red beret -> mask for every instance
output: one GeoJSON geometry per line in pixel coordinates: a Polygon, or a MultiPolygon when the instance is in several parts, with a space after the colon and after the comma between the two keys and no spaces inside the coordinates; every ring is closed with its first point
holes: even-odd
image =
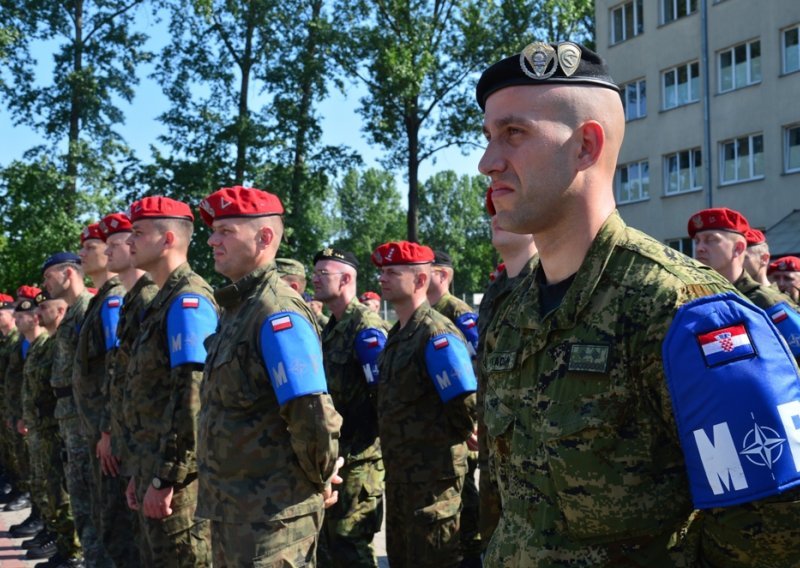
{"type": "Polygon", "coordinates": [[[367,291],[362,294],[359,298],[360,303],[364,303],[370,300],[375,300],[380,301],[381,297],[376,293],[372,291],[367,291]]]}
{"type": "Polygon", "coordinates": [[[132,232],[132,224],[126,213],[113,213],[104,217],[99,224],[103,237],[104,242],[111,234],[128,232],[132,232]]]}
{"type": "Polygon", "coordinates": [[[85,240],[94,239],[105,240],[105,239],[98,223],[92,223],[84,228],[81,233],[80,238],[81,245],[85,240]]]}
{"type": "Polygon", "coordinates": [[[750,228],[747,219],[738,212],[727,208],[713,208],[699,211],[690,218],[688,225],[688,235],[693,238],[697,232],[708,230],[721,230],[745,235],[746,231],[750,228]]]}
{"type": "Polygon", "coordinates": [[[379,267],[393,265],[403,265],[432,263],[435,257],[434,252],[429,247],[406,241],[400,241],[386,243],[377,247],[371,256],[372,263],[379,267]]]}
{"type": "Polygon", "coordinates": [[[492,200],[493,189],[489,187],[486,194],[485,201],[485,205],[487,213],[492,217],[496,215],[496,210],[492,200]]]}
{"type": "Polygon", "coordinates": [[[97,295],[98,291],[98,288],[88,287],[85,289],[93,296],[97,295]]]}
{"type": "Polygon", "coordinates": [[[768,265],[768,274],[771,274],[775,272],[800,272],[800,258],[792,256],[785,256],[787,257],[782,257],[773,262],[768,265]]]}
{"type": "Polygon", "coordinates": [[[31,300],[35,299],[38,294],[41,293],[41,289],[31,286],[23,285],[18,288],[16,293],[18,299],[23,298],[29,299],[31,300]]]}
{"type": "Polygon", "coordinates": [[[211,226],[215,219],[234,217],[255,217],[275,215],[280,215],[284,213],[284,209],[280,200],[276,195],[258,189],[239,186],[235,186],[228,188],[222,188],[208,196],[200,204],[200,214],[207,225],[211,226]]]}
{"type": "Polygon", "coordinates": [[[14,308],[14,299],[12,296],[5,294],[0,294],[0,309],[14,308]]]}
{"type": "Polygon", "coordinates": [[[148,218],[173,218],[182,219],[193,221],[194,217],[189,206],[182,202],[166,197],[146,197],[142,199],[134,202],[130,207],[129,217],[131,222],[148,218]]]}
{"type": "Polygon", "coordinates": [[[751,228],[745,233],[745,237],[747,242],[747,246],[753,246],[767,242],[763,232],[757,229],[753,229],[751,228]]]}

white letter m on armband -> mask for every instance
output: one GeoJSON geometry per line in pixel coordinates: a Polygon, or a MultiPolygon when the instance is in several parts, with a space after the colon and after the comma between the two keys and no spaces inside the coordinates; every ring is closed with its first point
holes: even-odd
{"type": "Polygon", "coordinates": [[[703,429],[694,430],[694,436],[708,482],[715,495],[719,495],[726,491],[730,491],[732,483],[734,490],[746,489],[748,485],[738,454],[727,423],[720,423],[713,426],[713,434],[716,445],[708,437],[703,429]]]}
{"type": "Polygon", "coordinates": [[[277,388],[287,383],[288,381],[285,368],[283,362],[281,361],[276,368],[272,368],[271,371],[273,378],[274,383],[276,388],[277,388]]]}

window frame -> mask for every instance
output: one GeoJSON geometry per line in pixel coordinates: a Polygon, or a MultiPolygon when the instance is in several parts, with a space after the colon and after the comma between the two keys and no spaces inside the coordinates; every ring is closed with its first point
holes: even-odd
{"type": "Polygon", "coordinates": [[[662,100],[661,109],[664,111],[670,110],[698,102],[700,99],[700,65],[699,60],[694,60],[662,70],[660,74],[661,80],[661,94],[662,100]],[[682,102],[677,98],[680,91],[679,74],[681,69],[685,69],[688,80],[686,83],[687,87],[688,97],[686,101],[682,102]],[[667,75],[673,74],[674,78],[674,82],[671,88],[675,88],[675,97],[676,103],[671,106],[667,106],[667,75]],[[694,77],[697,91],[692,98],[692,68],[696,68],[698,74],[694,77]]]}
{"type": "Polygon", "coordinates": [[[755,171],[756,161],[754,147],[756,138],[760,138],[761,150],[761,165],[763,171],[765,164],[764,156],[765,152],[763,131],[758,133],[748,134],[725,140],[719,142],[719,182],[720,186],[732,185],[742,183],[763,179],[765,178],[765,172],[757,173],[755,171]],[[748,177],[739,178],[738,173],[741,168],[738,149],[742,141],[748,141],[748,167],[749,173],[748,177]],[[725,172],[727,160],[725,158],[726,146],[733,143],[734,157],[733,171],[738,175],[735,179],[725,179],[725,172]]]}
{"type": "Polygon", "coordinates": [[[626,122],[641,119],[647,117],[647,95],[646,78],[640,78],[626,83],[620,86],[622,93],[623,108],[625,113],[625,118],[626,122]],[[635,105],[630,105],[628,99],[628,86],[636,85],[636,96],[637,100],[635,105]],[[631,107],[637,110],[636,116],[629,116],[631,107]],[[642,105],[642,97],[644,100],[642,105]],[[641,110],[641,114],[637,113],[641,110]],[[644,92],[644,97],[641,96],[644,92]]]}
{"type": "Polygon", "coordinates": [[[790,74],[800,71],[800,23],[798,23],[781,30],[781,68],[782,74],[790,74]],[[797,36],[797,43],[792,48],[795,52],[795,59],[796,63],[794,69],[787,69],[787,50],[786,39],[787,33],[794,31],[797,36]]]}
{"type": "Polygon", "coordinates": [[[717,53],[717,83],[718,93],[723,94],[753,85],[761,83],[763,78],[763,74],[761,68],[761,53],[760,38],[742,42],[725,49],[721,50],[717,53]],[[736,50],[744,45],[746,53],[744,64],[746,72],[746,78],[744,83],[740,85],[737,82],[737,68],[740,63],[736,61],[736,50]],[[727,88],[723,88],[723,72],[722,59],[725,54],[730,54],[730,71],[731,75],[730,80],[731,86],[727,88]],[[753,58],[752,53],[754,44],[758,44],[758,78],[753,80],[753,58]]]}
{"type": "Polygon", "coordinates": [[[790,167],[791,156],[790,151],[791,147],[789,143],[792,130],[793,131],[797,131],[798,138],[798,142],[797,146],[799,154],[800,152],[800,123],[794,123],[783,127],[783,173],[788,174],[800,173],[800,155],[798,155],[797,164],[795,167],[790,167]]]}
{"type": "Polygon", "coordinates": [[[694,240],[689,237],[677,237],[670,239],[665,239],[664,243],[668,246],[681,253],[694,259],[694,240]],[[685,244],[689,244],[690,249],[689,253],[684,250],[683,251],[685,244]],[[673,246],[673,243],[679,243],[680,247],[673,246]]]}
{"type": "Polygon", "coordinates": [[[670,196],[693,192],[703,189],[703,172],[702,151],[701,147],[692,147],[694,148],[683,149],[663,156],[664,196],[670,196]],[[681,188],[681,162],[682,154],[686,154],[686,159],[688,163],[688,176],[693,184],[686,188],[681,188]],[[677,165],[676,177],[677,185],[677,190],[670,191],[671,186],[669,162],[673,157],[676,161],[677,165]]]}
{"type": "Polygon", "coordinates": [[[628,0],[609,9],[609,35],[609,46],[617,45],[644,33],[643,16],[643,0],[628,0]],[[632,30],[632,35],[627,35],[627,26],[625,9],[628,5],[632,6],[631,12],[633,17],[632,30]],[[622,17],[622,32],[617,40],[615,14],[617,11],[621,11],[622,17]]]}
{"type": "Polygon", "coordinates": [[[692,15],[698,11],[698,0],[661,0],[660,5],[660,21],[662,25],[666,25],[692,15]],[[667,4],[671,4],[674,17],[667,19],[667,4]],[[678,15],[678,7],[682,3],[686,9],[686,13],[682,15],[678,15]],[[692,4],[694,5],[692,9],[692,4]]]}
{"type": "Polygon", "coordinates": [[[615,171],[614,184],[614,193],[617,204],[622,205],[646,201],[650,199],[650,191],[649,160],[645,158],[641,160],[636,160],[623,164],[618,165],[615,171]],[[630,184],[630,169],[635,166],[638,168],[638,196],[635,198],[629,198],[625,200],[621,199],[622,181],[622,170],[625,169],[628,179],[625,183],[630,184]],[[643,168],[647,170],[646,180],[646,184],[642,182],[646,179],[642,174],[643,168]]]}

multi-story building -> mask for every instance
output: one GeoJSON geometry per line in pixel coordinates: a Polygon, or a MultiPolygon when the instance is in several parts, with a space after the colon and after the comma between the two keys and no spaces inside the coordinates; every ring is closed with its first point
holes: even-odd
{"type": "Polygon", "coordinates": [[[693,252],[686,228],[691,213],[706,207],[731,207],[744,213],[755,227],[766,229],[774,254],[799,253],[800,249],[791,249],[785,234],[800,223],[800,201],[800,0],[596,0],[597,51],[607,59],[613,77],[622,86],[627,125],[615,181],[617,204],[626,222],[689,254],[693,252]]]}

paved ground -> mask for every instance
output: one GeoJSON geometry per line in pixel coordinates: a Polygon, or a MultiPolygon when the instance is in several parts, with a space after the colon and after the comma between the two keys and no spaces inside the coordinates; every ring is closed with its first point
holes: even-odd
{"type": "Polygon", "coordinates": [[[15,539],[8,534],[8,527],[14,524],[19,524],[27,518],[31,509],[26,509],[16,512],[4,512],[0,511],[0,567],[5,568],[28,568],[43,560],[25,560],[25,551],[20,546],[24,539],[15,539]]]}

